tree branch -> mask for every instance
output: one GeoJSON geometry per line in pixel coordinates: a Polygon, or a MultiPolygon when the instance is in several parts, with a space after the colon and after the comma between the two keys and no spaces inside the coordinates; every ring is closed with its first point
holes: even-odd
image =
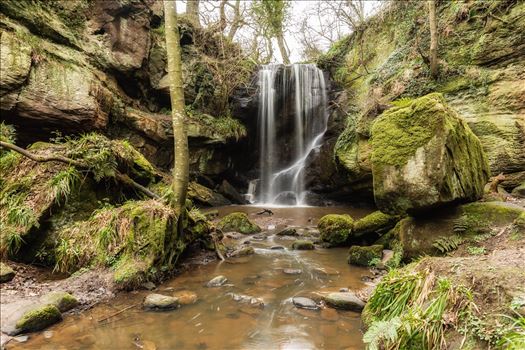
{"type": "MultiPolygon", "coordinates": [[[[16,152],[32,160],[40,163],[45,162],[49,162],[54,161],[64,163],[75,166],[75,167],[89,170],[89,167],[86,163],[59,155],[53,155],[47,156],[37,155],[26,150],[13,144],[1,141],[0,142],[0,147],[2,147],[16,152]]],[[[143,186],[139,184],[132,179],[127,175],[116,171],[115,177],[120,181],[125,184],[131,187],[136,189],[151,198],[156,199],[160,199],[161,197],[155,193],[143,186]]]]}

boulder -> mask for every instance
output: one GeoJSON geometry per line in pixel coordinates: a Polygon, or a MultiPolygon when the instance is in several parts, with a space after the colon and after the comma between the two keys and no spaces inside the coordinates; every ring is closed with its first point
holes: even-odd
{"type": "Polygon", "coordinates": [[[224,179],[219,187],[218,192],[225,196],[228,199],[233,203],[238,204],[245,204],[246,202],[245,198],[227,181],[225,180],[224,179]]]}
{"type": "Polygon", "coordinates": [[[222,218],[217,225],[220,230],[224,232],[239,232],[245,234],[251,234],[260,232],[261,228],[249,220],[247,214],[240,212],[234,212],[222,218]]]}
{"type": "Polygon", "coordinates": [[[0,283],[8,282],[12,280],[15,276],[15,271],[10,267],[7,264],[0,262],[0,283]]]}
{"type": "Polygon", "coordinates": [[[336,292],[328,294],[324,298],[325,302],[330,306],[339,309],[356,311],[360,311],[365,307],[365,303],[351,292],[336,292]]]}
{"type": "Polygon", "coordinates": [[[458,201],[471,201],[481,198],[484,186],[490,177],[488,163],[480,142],[465,122],[458,117],[457,113],[448,106],[441,94],[433,93],[414,100],[403,106],[395,107],[384,112],[372,125],[371,134],[372,153],[371,157],[375,203],[381,211],[391,214],[401,214],[407,212],[419,212],[458,201]]]}
{"type": "Polygon", "coordinates": [[[65,312],[70,310],[74,308],[80,304],[77,299],[69,293],[61,291],[55,291],[44,295],[40,299],[41,304],[50,304],[56,306],[61,312],[65,312]]]}
{"type": "Polygon", "coordinates": [[[311,250],[315,249],[313,242],[305,240],[297,240],[292,243],[292,249],[297,250],[311,250]]]}
{"type": "Polygon", "coordinates": [[[373,245],[371,246],[352,246],[349,250],[348,263],[352,265],[363,266],[370,266],[373,261],[380,262],[382,257],[383,245],[373,245]]]}
{"type": "Polygon", "coordinates": [[[33,308],[24,313],[20,319],[16,323],[17,333],[24,332],[29,332],[38,331],[43,329],[63,319],[59,309],[55,305],[45,304],[38,304],[33,308]]]}
{"type": "Polygon", "coordinates": [[[223,196],[206,187],[195,182],[190,182],[188,186],[188,197],[192,200],[198,203],[208,206],[220,206],[229,205],[232,203],[223,196]]]}
{"type": "Polygon", "coordinates": [[[384,213],[380,211],[376,211],[358,220],[354,223],[353,230],[353,236],[360,236],[375,232],[379,233],[387,231],[394,227],[399,218],[398,216],[394,216],[384,213]]]}
{"type": "Polygon", "coordinates": [[[160,294],[152,293],[153,294],[148,294],[145,298],[143,302],[143,308],[151,310],[168,310],[176,308],[180,305],[178,298],[164,295],[160,294]]]}
{"type": "Polygon", "coordinates": [[[211,288],[214,287],[219,287],[225,284],[228,280],[225,276],[221,275],[219,275],[210,280],[206,285],[206,286],[211,288]]]}
{"type": "Polygon", "coordinates": [[[354,221],[350,215],[344,215],[330,214],[322,217],[319,221],[317,226],[320,232],[321,239],[326,242],[333,246],[342,245],[347,241],[349,237],[352,232],[354,221]]]}

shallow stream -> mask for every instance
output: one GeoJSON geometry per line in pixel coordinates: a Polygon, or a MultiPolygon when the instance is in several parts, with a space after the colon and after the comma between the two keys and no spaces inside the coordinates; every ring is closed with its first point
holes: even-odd
{"type": "Polygon", "coordinates": [[[248,236],[236,240],[235,244],[243,244],[244,240],[249,239],[249,245],[255,248],[255,254],[197,266],[159,286],[155,292],[170,295],[179,291],[188,290],[197,294],[198,302],[172,311],[162,312],[144,311],[140,305],[147,291],[120,294],[117,298],[78,315],[67,316],[64,321],[39,334],[32,334],[26,343],[10,342],[8,349],[177,349],[181,350],[228,349],[348,349],[363,349],[360,314],[349,311],[341,311],[327,308],[315,311],[296,308],[290,299],[295,296],[304,296],[316,299],[321,292],[337,291],[341,288],[359,289],[365,286],[360,277],[368,274],[368,270],[349,266],[346,261],[347,248],[317,249],[310,251],[298,251],[289,249],[295,237],[279,237],[274,234],[287,225],[296,227],[305,234],[313,230],[318,218],[329,213],[349,213],[356,219],[367,214],[367,210],[335,207],[273,208],[274,216],[256,215],[260,208],[232,206],[219,209],[219,217],[233,211],[245,211],[265,229],[258,239],[248,236]],[[263,308],[236,301],[230,293],[260,298],[265,302],[263,308]],[[226,285],[216,288],[207,288],[204,284],[217,275],[224,275],[229,280],[226,285]],[[285,274],[284,269],[295,269],[294,274],[285,274]],[[104,321],[99,321],[122,310],[126,310],[104,321]],[[281,245],[286,249],[269,249],[281,245]]]}

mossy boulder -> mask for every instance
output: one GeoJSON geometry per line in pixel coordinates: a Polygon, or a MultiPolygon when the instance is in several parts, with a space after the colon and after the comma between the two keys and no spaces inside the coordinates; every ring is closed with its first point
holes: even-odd
{"type": "Polygon", "coordinates": [[[380,262],[382,258],[383,245],[373,245],[371,246],[352,246],[349,250],[348,263],[352,265],[363,266],[370,266],[371,262],[375,261],[380,262]]]}
{"type": "Polygon", "coordinates": [[[380,211],[376,211],[358,220],[354,223],[353,230],[353,236],[359,236],[364,235],[370,233],[379,232],[385,232],[394,227],[396,223],[400,218],[397,216],[386,214],[380,211]]]}
{"type": "Polygon", "coordinates": [[[261,231],[260,227],[249,220],[247,214],[240,212],[235,212],[230,214],[229,214],[222,218],[217,225],[220,230],[224,232],[239,232],[245,234],[250,234],[257,233],[261,231]]]}
{"type": "Polygon", "coordinates": [[[297,240],[292,243],[292,249],[297,250],[314,250],[315,248],[315,247],[312,241],[304,240],[297,240]]]}
{"type": "Polygon", "coordinates": [[[74,308],[80,304],[77,299],[69,293],[61,291],[54,291],[56,292],[51,292],[41,297],[40,300],[42,304],[50,304],[56,306],[60,312],[65,312],[70,310],[74,308]]]}
{"type": "Polygon", "coordinates": [[[54,305],[48,304],[46,305],[38,305],[24,313],[22,317],[16,322],[16,327],[19,332],[29,332],[38,331],[43,329],[63,319],[59,309],[54,305]]]}
{"type": "Polygon", "coordinates": [[[15,271],[10,267],[7,264],[0,262],[0,283],[8,282],[12,280],[15,276],[15,271]]]}
{"type": "Polygon", "coordinates": [[[484,187],[489,177],[489,167],[480,142],[465,122],[460,119],[456,112],[449,107],[441,94],[433,93],[385,111],[372,126],[371,133],[372,157],[371,155],[375,203],[381,211],[391,214],[401,214],[407,212],[418,212],[460,201],[472,201],[481,198],[484,187]]]}
{"type": "Polygon", "coordinates": [[[525,182],[516,187],[512,190],[512,195],[516,197],[525,198],[525,182]]]}
{"type": "Polygon", "coordinates": [[[333,246],[342,245],[346,243],[353,230],[354,221],[352,217],[348,215],[329,214],[322,217],[319,221],[317,226],[319,230],[321,238],[323,241],[328,243],[333,246]]]}

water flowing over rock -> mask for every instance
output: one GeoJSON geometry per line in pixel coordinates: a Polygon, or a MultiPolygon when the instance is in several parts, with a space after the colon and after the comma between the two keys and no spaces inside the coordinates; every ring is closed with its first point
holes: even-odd
{"type": "Polygon", "coordinates": [[[310,64],[295,64],[290,66],[276,65],[264,65],[259,72],[259,104],[258,119],[260,163],[260,180],[258,184],[256,201],[263,204],[305,205],[305,169],[313,152],[319,149],[327,125],[326,96],[326,84],[323,72],[314,65],[310,64]]]}

